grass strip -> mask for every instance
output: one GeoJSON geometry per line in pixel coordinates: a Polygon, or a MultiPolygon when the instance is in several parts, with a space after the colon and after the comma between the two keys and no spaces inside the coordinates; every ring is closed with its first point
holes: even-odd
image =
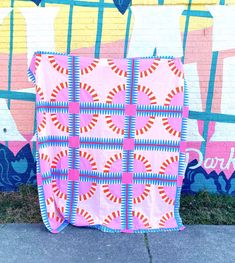
{"type": "MultiPolygon", "coordinates": [[[[207,192],[201,192],[194,195],[182,195],[181,199],[180,214],[184,224],[207,224],[220,225],[218,224],[230,225],[235,224],[235,198],[227,195],[211,194],[207,192]]],[[[38,200],[37,187],[29,185],[20,186],[19,192],[0,192],[0,223],[40,223],[42,222],[38,200]]]]}

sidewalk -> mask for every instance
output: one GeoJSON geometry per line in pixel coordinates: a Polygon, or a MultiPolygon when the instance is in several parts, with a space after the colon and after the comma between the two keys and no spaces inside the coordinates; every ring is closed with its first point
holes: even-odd
{"type": "Polygon", "coordinates": [[[60,263],[94,263],[98,262],[107,263],[146,263],[187,263],[235,263],[235,226],[208,226],[202,225],[186,226],[186,230],[179,232],[173,232],[142,234],[117,234],[104,233],[97,230],[70,226],[66,228],[59,234],[50,234],[42,224],[0,224],[0,263],[8,263],[15,262],[20,263],[35,262],[40,263],[45,262],[49,263],[53,262],[60,263]]]}

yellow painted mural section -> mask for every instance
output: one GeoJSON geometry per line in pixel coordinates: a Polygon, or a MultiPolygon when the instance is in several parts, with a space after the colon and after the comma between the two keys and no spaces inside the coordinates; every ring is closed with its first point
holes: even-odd
{"type": "MultiPolygon", "coordinates": [[[[194,5],[215,5],[220,3],[220,0],[193,0],[192,3],[194,5]]],[[[157,5],[158,1],[156,0],[132,0],[132,5],[157,5]]],[[[179,5],[183,4],[184,5],[188,5],[189,1],[190,0],[164,0],[164,4],[167,5],[179,5]]],[[[226,4],[235,4],[235,0],[226,0],[226,4]]]]}
{"type": "MultiPolygon", "coordinates": [[[[71,44],[71,50],[87,47],[92,47],[95,45],[98,13],[98,8],[82,7],[74,6],[73,11],[72,39],[71,44]]],[[[102,43],[110,43],[116,41],[122,41],[125,37],[127,16],[128,12],[123,15],[115,8],[105,8],[103,16],[102,43]]],[[[14,14],[14,26],[14,53],[26,53],[26,28],[25,21],[19,10],[22,7],[35,7],[35,3],[28,1],[15,1],[14,14]]],[[[55,20],[55,35],[56,51],[64,52],[66,50],[67,42],[68,19],[69,13],[69,5],[46,4],[46,6],[59,7],[59,11],[55,20]]],[[[0,26],[0,49],[2,53],[9,53],[9,15],[0,26]]],[[[210,18],[195,17],[191,16],[189,22],[189,31],[198,30],[212,26],[212,19],[210,18]]],[[[205,4],[218,4],[220,1],[210,0],[193,0],[192,3],[191,10],[198,10],[207,11],[205,4]]],[[[133,0],[132,5],[157,5],[157,0],[133,0]]],[[[185,4],[185,11],[187,8],[188,1],[184,0],[165,0],[163,4],[185,4]]],[[[184,31],[186,17],[182,15],[180,21],[181,32],[184,31]]],[[[0,1],[0,7],[10,7],[10,0],[0,1]]],[[[235,4],[235,0],[226,1],[226,4],[235,4]]],[[[106,0],[105,3],[112,3],[112,0],[106,0]]],[[[93,2],[97,2],[96,0],[92,0],[93,2]]]]}

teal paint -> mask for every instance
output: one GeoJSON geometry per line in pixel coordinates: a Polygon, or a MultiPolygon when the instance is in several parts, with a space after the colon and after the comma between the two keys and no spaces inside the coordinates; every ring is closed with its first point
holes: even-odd
{"type": "MultiPolygon", "coordinates": [[[[196,17],[205,18],[213,18],[209,11],[197,10],[191,10],[189,11],[185,9],[181,15],[193,17],[192,16],[196,17]]],[[[72,3],[74,6],[85,7],[98,8],[99,6],[99,2],[80,1],[76,1],[72,3]]],[[[70,5],[72,0],[44,0],[44,6],[45,4],[46,3],[51,4],[66,5],[70,5]]],[[[104,3],[103,6],[105,8],[116,8],[116,6],[112,3],[104,3]]],[[[28,0],[17,0],[23,2],[28,2],[28,0]]],[[[159,0],[159,2],[164,2],[163,0],[159,0]]]]}
{"type": "Polygon", "coordinates": [[[104,7],[104,0],[100,0],[99,3],[98,15],[97,24],[97,32],[96,36],[95,51],[95,58],[99,58],[100,56],[100,51],[102,36],[103,17],[104,7]]]}
{"type": "Polygon", "coordinates": [[[36,97],[36,95],[32,93],[22,92],[12,91],[8,92],[7,90],[0,90],[0,98],[11,99],[15,100],[30,101],[35,101],[36,97]]]}
{"type": "MultiPolygon", "coordinates": [[[[212,54],[211,68],[210,73],[210,77],[208,87],[206,105],[206,113],[210,113],[211,115],[211,110],[212,106],[214,89],[214,84],[216,73],[217,64],[218,58],[218,51],[214,51],[212,54]]],[[[209,121],[206,121],[204,122],[203,137],[205,140],[201,145],[201,151],[204,156],[205,156],[206,146],[207,141],[206,140],[208,136],[209,125],[209,121]]]]}
{"type": "Polygon", "coordinates": [[[191,184],[191,186],[190,187],[193,192],[197,192],[205,190],[210,192],[212,193],[216,193],[217,191],[217,189],[213,179],[212,178],[206,179],[204,175],[205,174],[199,173],[195,175],[195,182],[191,184]]]}
{"type": "MultiPolygon", "coordinates": [[[[8,95],[10,95],[11,87],[12,69],[12,63],[13,53],[13,49],[14,27],[14,9],[13,9],[10,14],[10,34],[9,47],[9,51],[8,68],[8,95]]],[[[14,8],[14,0],[11,0],[10,7],[13,8],[14,8]]],[[[10,110],[10,96],[7,97],[8,101],[8,107],[10,110]]]]}
{"type": "MultiPolygon", "coordinates": [[[[211,114],[211,110],[213,101],[214,87],[214,83],[216,74],[216,70],[218,58],[218,51],[214,51],[213,53],[212,51],[212,58],[210,76],[208,88],[206,104],[206,112],[207,114],[211,114]]],[[[209,122],[207,119],[204,123],[203,133],[203,137],[205,140],[201,145],[201,151],[204,157],[205,157],[206,147],[207,143],[207,139],[209,130],[209,122]]],[[[225,4],[225,0],[220,0],[220,5],[224,5],[225,4]]]]}
{"type": "Polygon", "coordinates": [[[71,1],[69,12],[68,25],[67,40],[67,54],[69,54],[71,50],[71,45],[72,33],[72,29],[73,13],[73,4],[71,1]]]}
{"type": "MultiPolygon", "coordinates": [[[[37,128],[36,114],[36,110],[34,110],[34,129],[33,127],[34,134],[36,134],[37,128]]],[[[36,155],[36,141],[33,141],[32,146],[32,154],[34,157],[35,159],[36,155]]]]}
{"type": "Polygon", "coordinates": [[[126,28],[125,40],[124,45],[124,58],[128,57],[127,56],[128,47],[129,37],[130,31],[131,17],[132,13],[131,15],[131,10],[129,6],[128,11],[127,21],[126,28]]]}
{"type": "Polygon", "coordinates": [[[25,173],[28,167],[28,163],[26,159],[27,158],[23,158],[19,160],[12,161],[11,164],[14,170],[18,173],[23,173],[21,174],[25,173]]]}
{"type": "Polygon", "coordinates": [[[182,14],[182,15],[187,16],[193,17],[208,18],[213,18],[209,11],[195,10],[184,10],[182,14]]]}
{"type": "Polygon", "coordinates": [[[70,5],[72,1],[74,6],[89,7],[94,7],[99,8],[101,5],[104,8],[115,8],[116,10],[116,6],[112,3],[104,3],[104,0],[99,1],[95,2],[83,1],[64,0],[44,0],[47,2],[45,3],[56,4],[65,4],[70,5]]]}
{"type": "Polygon", "coordinates": [[[221,187],[221,189],[225,194],[226,192],[226,183],[223,177],[219,177],[218,180],[219,183],[221,187]]]}
{"type": "Polygon", "coordinates": [[[231,123],[235,123],[235,115],[224,114],[218,113],[205,112],[189,111],[189,117],[190,119],[201,120],[206,122],[206,121],[210,122],[210,121],[214,122],[231,123]]]}
{"type": "Polygon", "coordinates": [[[231,185],[229,190],[228,193],[231,194],[233,194],[231,193],[235,191],[235,178],[232,178],[230,182],[231,185]]]}
{"type": "Polygon", "coordinates": [[[188,8],[187,11],[188,11],[186,17],[184,32],[183,41],[183,52],[182,63],[184,63],[185,55],[185,51],[187,40],[188,31],[189,25],[190,17],[189,13],[191,9],[192,0],[189,0],[188,8]]]}
{"type": "Polygon", "coordinates": [[[45,0],[42,0],[41,3],[41,7],[45,7],[45,0]]]}
{"type": "Polygon", "coordinates": [[[155,47],[153,52],[153,56],[157,56],[157,48],[155,47]]]}
{"type": "MultiPolygon", "coordinates": [[[[210,121],[218,122],[231,123],[235,123],[235,115],[230,115],[218,113],[211,113],[212,102],[213,98],[213,94],[209,94],[209,88],[208,91],[207,100],[210,100],[210,96],[212,97],[211,104],[207,104],[207,111],[203,112],[189,111],[189,117],[193,119],[200,120],[204,120],[204,130],[203,135],[204,137],[208,135],[208,129],[210,121]]],[[[8,81],[8,85],[9,91],[0,91],[0,97],[8,99],[9,107],[10,109],[10,103],[12,99],[20,100],[25,101],[35,101],[35,95],[33,94],[11,91],[11,76],[10,78],[10,82],[8,81]]],[[[93,2],[79,1],[73,2],[73,0],[42,0],[42,7],[46,3],[71,5],[72,1],[74,6],[98,8],[100,7],[100,2],[93,2]]],[[[190,17],[212,18],[211,14],[207,11],[195,10],[188,9],[188,10],[183,11],[183,15],[190,19],[190,17]]],[[[131,14],[131,10],[128,10],[127,24],[130,23],[126,27],[126,34],[124,48],[124,58],[127,54],[128,43],[130,31],[131,14]]],[[[111,3],[103,3],[103,8],[117,8],[111,3]]],[[[184,50],[186,47],[188,30],[187,26],[187,30],[183,32],[187,34],[186,35],[184,50]]],[[[8,75],[8,80],[11,75],[11,68],[12,64],[7,63],[10,68],[8,75]]],[[[213,85],[212,91],[214,88],[214,79],[211,83],[211,78],[208,86],[212,87],[213,85]]],[[[14,14],[10,14],[13,15],[12,24],[12,28],[14,28],[14,14]]],[[[12,31],[12,52],[13,54],[13,34],[13,29],[12,31]]],[[[69,52],[70,50],[70,45],[67,41],[67,51],[69,46],[69,52]]],[[[221,5],[225,4],[225,1],[220,1],[221,5]]],[[[11,0],[11,4],[14,4],[14,0],[11,0]]],[[[10,61],[10,51],[9,53],[9,63],[10,61]]],[[[233,185],[235,185],[235,180],[233,180],[233,185]]],[[[158,0],[158,2],[163,2],[165,1],[158,0]]],[[[21,2],[25,1],[29,0],[21,0],[21,2]]],[[[102,17],[101,21],[103,21],[103,13],[102,17]]],[[[12,54],[11,55],[11,63],[12,61],[12,54]]],[[[206,148],[206,141],[204,145],[206,148]]],[[[68,30],[68,36],[69,34],[69,28],[68,30]]],[[[100,51],[100,45],[98,49],[100,51]]],[[[197,188],[199,186],[193,186],[197,188]]],[[[102,29],[101,34],[102,36],[102,29]]]]}

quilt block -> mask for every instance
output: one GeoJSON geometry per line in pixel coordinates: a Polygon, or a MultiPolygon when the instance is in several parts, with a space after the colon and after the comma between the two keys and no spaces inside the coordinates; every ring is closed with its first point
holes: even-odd
{"type": "Polygon", "coordinates": [[[94,227],[107,232],[124,232],[128,233],[179,230],[184,229],[179,213],[179,204],[180,194],[184,173],[185,145],[186,126],[188,110],[187,101],[187,90],[184,79],[183,66],[178,58],[164,57],[125,59],[98,59],[54,53],[36,52],[28,72],[31,79],[35,83],[36,95],[37,139],[37,181],[40,205],[43,221],[48,230],[53,233],[57,233],[70,223],[77,226],[87,226],[94,227]]]}

